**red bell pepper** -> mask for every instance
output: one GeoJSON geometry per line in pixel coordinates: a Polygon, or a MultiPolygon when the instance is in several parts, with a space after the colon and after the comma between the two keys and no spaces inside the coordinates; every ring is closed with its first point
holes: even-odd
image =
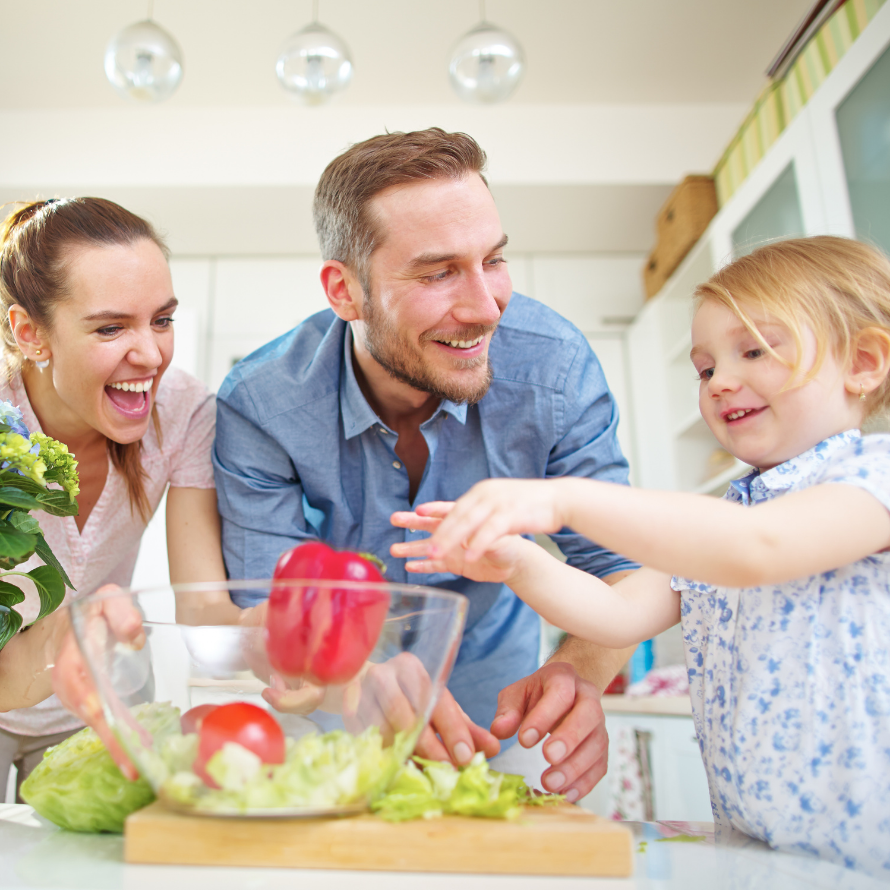
{"type": "Polygon", "coordinates": [[[274,580],[303,579],[308,583],[294,586],[276,584],[269,598],[265,635],[267,656],[272,667],[282,675],[305,678],[316,685],[345,684],[358,673],[375,647],[389,608],[389,592],[384,588],[313,586],[311,580],[384,582],[381,573],[369,559],[352,552],[335,550],[320,542],[309,542],[286,551],[279,559],[274,572],[274,580]]]}

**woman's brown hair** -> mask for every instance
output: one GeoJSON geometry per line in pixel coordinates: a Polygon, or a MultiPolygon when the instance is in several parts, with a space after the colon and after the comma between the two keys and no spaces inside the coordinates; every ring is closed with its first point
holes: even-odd
{"type": "MultiPolygon", "coordinates": [[[[80,197],[22,203],[11,212],[0,228],[0,336],[3,342],[7,375],[11,378],[21,371],[24,358],[18,348],[9,320],[9,308],[19,304],[37,324],[48,330],[52,328],[54,307],[68,296],[67,267],[68,252],[72,247],[127,245],[146,238],[157,245],[166,258],[169,254],[167,247],[150,223],[110,201],[98,198],[80,197]]],[[[108,452],[113,465],[125,480],[131,505],[146,523],[150,517],[150,507],[144,489],[145,471],[141,463],[142,441],[124,444],[107,439],[108,452]]],[[[159,440],[161,433],[156,407],[152,406],[152,420],[159,440]]]]}

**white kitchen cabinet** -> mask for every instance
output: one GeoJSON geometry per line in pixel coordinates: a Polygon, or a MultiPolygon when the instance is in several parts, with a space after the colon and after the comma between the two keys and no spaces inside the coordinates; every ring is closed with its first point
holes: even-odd
{"type": "Polygon", "coordinates": [[[661,290],[643,308],[627,333],[630,400],[634,410],[634,453],[638,485],[722,495],[730,480],[744,473],[746,466],[718,453],[719,445],[698,414],[697,401],[698,384],[689,356],[692,295],[697,284],[737,256],[768,239],[785,236],[827,234],[865,238],[890,251],[890,93],[890,4],[885,5],[756,167],[711,222],[709,228],[661,290]]]}
{"type": "MultiPolygon", "coordinates": [[[[680,716],[645,713],[615,713],[606,711],[606,726],[610,739],[610,764],[616,765],[618,756],[617,743],[621,729],[638,730],[649,734],[648,746],[652,781],[653,817],[656,821],[713,821],[706,776],[691,716],[680,716]]],[[[611,770],[604,780],[581,802],[585,809],[607,818],[611,816],[610,807],[611,800],[610,783],[616,780],[616,771],[611,770]]]]}

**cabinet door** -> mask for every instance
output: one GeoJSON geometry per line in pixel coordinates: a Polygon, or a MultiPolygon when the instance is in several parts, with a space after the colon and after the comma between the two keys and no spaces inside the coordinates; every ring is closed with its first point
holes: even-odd
{"type": "Polygon", "coordinates": [[[733,256],[737,258],[749,253],[764,243],[784,237],[799,236],[805,234],[794,162],[791,162],[782,172],[747,215],[732,232],[733,256]]]}
{"type": "Polygon", "coordinates": [[[876,244],[890,254],[890,49],[887,49],[838,107],[836,113],[836,120],[856,237],[876,244]]]}

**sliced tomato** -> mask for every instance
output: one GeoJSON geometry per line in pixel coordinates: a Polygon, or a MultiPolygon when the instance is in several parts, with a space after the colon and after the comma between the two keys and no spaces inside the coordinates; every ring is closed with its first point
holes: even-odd
{"type": "Polygon", "coordinates": [[[245,702],[236,702],[214,707],[204,718],[200,726],[198,752],[194,765],[194,771],[208,786],[219,787],[206,772],[206,766],[211,757],[228,742],[236,743],[257,755],[263,763],[278,764],[285,762],[285,736],[279,724],[269,712],[255,705],[245,702]]]}

